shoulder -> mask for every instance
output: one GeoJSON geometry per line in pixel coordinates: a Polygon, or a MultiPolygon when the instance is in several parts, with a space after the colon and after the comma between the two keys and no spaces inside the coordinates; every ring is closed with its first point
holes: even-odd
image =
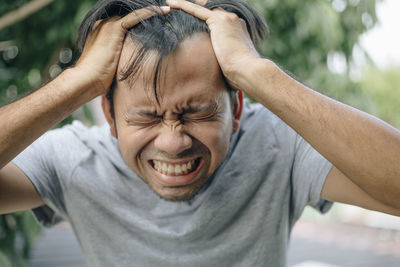
{"type": "Polygon", "coordinates": [[[298,141],[298,136],[296,132],[270,111],[260,104],[247,101],[245,102],[239,129],[231,138],[230,149],[226,161],[238,166],[242,166],[247,165],[253,168],[263,169],[273,163],[277,163],[285,168],[289,168],[293,163],[294,155],[296,151],[296,144],[298,141]]]}
{"type": "Polygon", "coordinates": [[[253,136],[253,138],[257,137],[262,138],[261,140],[281,143],[282,142],[287,143],[291,141],[296,142],[298,134],[277,116],[261,104],[257,103],[251,103],[247,98],[244,102],[243,113],[242,117],[240,121],[240,131],[242,135],[249,135],[253,136]]]}
{"type": "Polygon", "coordinates": [[[76,145],[83,146],[81,145],[87,146],[91,143],[96,142],[100,142],[100,140],[105,140],[110,139],[110,136],[108,128],[106,125],[102,126],[85,126],[82,122],[78,121],[74,121],[73,123],[59,128],[48,131],[42,138],[41,142],[56,143],[53,145],[63,145],[72,146],[76,145]]]}
{"type": "Polygon", "coordinates": [[[42,160],[42,162],[60,162],[64,163],[68,162],[72,163],[77,162],[87,157],[95,151],[99,151],[100,144],[107,141],[111,142],[111,140],[109,132],[105,126],[101,127],[96,126],[92,127],[89,127],[78,121],[74,121],[73,123],[47,132],[39,138],[19,155],[20,158],[29,159],[37,158],[42,160]]]}

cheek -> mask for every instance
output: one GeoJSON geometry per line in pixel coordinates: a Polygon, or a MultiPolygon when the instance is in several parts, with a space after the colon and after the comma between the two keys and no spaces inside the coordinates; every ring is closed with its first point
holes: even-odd
{"type": "Polygon", "coordinates": [[[216,144],[214,144],[215,150],[216,150],[215,153],[216,154],[220,157],[226,158],[225,157],[229,146],[229,142],[232,130],[231,123],[229,123],[229,126],[224,128],[223,130],[218,131],[218,132],[215,138],[216,144]]]}
{"type": "Polygon", "coordinates": [[[215,122],[206,123],[203,125],[193,128],[193,137],[199,140],[202,144],[206,146],[211,153],[211,164],[214,165],[219,164],[225,157],[229,146],[229,142],[232,131],[232,123],[228,117],[226,120],[215,122]]]}
{"type": "Polygon", "coordinates": [[[139,165],[138,160],[141,152],[151,140],[151,135],[148,131],[133,129],[133,127],[122,127],[122,130],[120,127],[118,134],[119,134],[118,139],[118,143],[120,151],[123,157],[127,164],[137,170],[137,166],[139,165]]]}
{"type": "Polygon", "coordinates": [[[218,165],[224,160],[228,151],[230,138],[231,137],[233,124],[232,123],[232,117],[227,114],[224,119],[223,123],[221,123],[220,127],[213,129],[214,135],[214,143],[211,148],[212,148],[211,153],[214,158],[215,164],[218,165]]]}

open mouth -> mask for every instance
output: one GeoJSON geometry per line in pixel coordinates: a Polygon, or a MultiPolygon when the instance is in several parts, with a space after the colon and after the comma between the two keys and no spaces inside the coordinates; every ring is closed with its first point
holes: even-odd
{"type": "Polygon", "coordinates": [[[201,158],[197,158],[189,161],[178,163],[171,163],[163,161],[155,160],[151,160],[150,163],[155,170],[160,173],[165,175],[172,176],[177,176],[186,175],[195,172],[198,167],[200,163],[201,158]]]}

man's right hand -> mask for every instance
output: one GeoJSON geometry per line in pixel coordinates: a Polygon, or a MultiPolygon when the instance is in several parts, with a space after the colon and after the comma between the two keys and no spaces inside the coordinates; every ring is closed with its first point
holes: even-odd
{"type": "Polygon", "coordinates": [[[86,41],[82,54],[74,68],[77,72],[82,74],[81,79],[89,84],[91,89],[95,90],[97,95],[105,94],[109,88],[115,75],[117,68],[121,51],[123,46],[126,33],[126,30],[146,19],[161,13],[165,14],[170,11],[170,7],[155,7],[153,6],[137,10],[123,17],[113,17],[105,20],[97,21],[92,31],[86,41]]]}
{"type": "Polygon", "coordinates": [[[86,42],[83,53],[75,66],[63,72],[55,79],[32,94],[6,106],[0,108],[0,157],[0,214],[29,209],[42,205],[43,201],[26,175],[15,165],[10,161],[44,133],[85,103],[97,96],[106,93],[110,86],[117,70],[120,54],[124,43],[126,31],[141,21],[157,14],[169,12],[169,7],[160,9],[160,12],[155,12],[159,7],[144,8],[131,13],[122,18],[115,17],[98,22],[86,42]]]}

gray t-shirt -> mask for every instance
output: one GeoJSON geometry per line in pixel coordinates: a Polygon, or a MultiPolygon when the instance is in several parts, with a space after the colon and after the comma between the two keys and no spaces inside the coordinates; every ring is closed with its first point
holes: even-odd
{"type": "Polygon", "coordinates": [[[290,231],[307,204],[325,212],[331,204],[319,197],[331,164],[277,117],[261,105],[246,103],[241,122],[241,128],[231,139],[230,149],[226,159],[200,191],[190,202],[172,202],[164,200],[154,193],[148,185],[126,165],[119,152],[116,139],[111,136],[107,126],[88,128],[78,122],[60,129],[49,131],[18,156],[13,162],[20,167],[30,179],[47,205],[33,211],[39,220],[46,225],[51,225],[64,218],[70,222],[77,237],[89,266],[219,266],[284,266],[290,231]]]}

